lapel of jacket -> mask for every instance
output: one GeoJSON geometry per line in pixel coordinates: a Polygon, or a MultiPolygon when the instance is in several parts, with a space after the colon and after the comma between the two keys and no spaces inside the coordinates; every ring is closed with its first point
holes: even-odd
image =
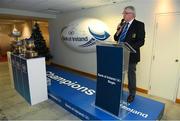
{"type": "Polygon", "coordinates": [[[128,36],[130,31],[131,33],[131,31],[134,26],[136,22],[136,20],[134,19],[129,28],[127,32],[127,34],[128,36]]]}

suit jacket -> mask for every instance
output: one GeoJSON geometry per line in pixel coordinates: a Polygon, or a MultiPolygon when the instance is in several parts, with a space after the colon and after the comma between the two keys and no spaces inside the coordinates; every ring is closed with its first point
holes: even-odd
{"type": "MultiPolygon", "coordinates": [[[[138,63],[140,60],[140,47],[144,45],[145,39],[145,30],[144,23],[136,20],[134,19],[127,32],[126,35],[124,42],[126,42],[133,47],[136,51],[136,53],[130,53],[129,63],[138,63]]],[[[115,32],[114,39],[116,41],[118,41],[119,37],[121,33],[118,35],[117,36],[115,32]]]]}

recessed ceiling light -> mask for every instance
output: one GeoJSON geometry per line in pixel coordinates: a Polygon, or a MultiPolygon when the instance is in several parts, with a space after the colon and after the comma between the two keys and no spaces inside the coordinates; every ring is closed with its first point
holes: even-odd
{"type": "Polygon", "coordinates": [[[60,10],[48,8],[48,9],[45,10],[45,12],[50,12],[48,13],[57,14],[62,12],[60,10]]]}

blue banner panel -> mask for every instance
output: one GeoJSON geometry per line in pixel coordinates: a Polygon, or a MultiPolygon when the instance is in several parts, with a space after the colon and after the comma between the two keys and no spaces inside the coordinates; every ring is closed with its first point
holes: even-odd
{"type": "Polygon", "coordinates": [[[12,68],[14,82],[14,86],[17,92],[22,96],[30,103],[31,103],[30,99],[30,95],[29,84],[28,77],[27,66],[27,62],[26,60],[22,58],[17,55],[11,54],[12,68]]]}
{"type": "Polygon", "coordinates": [[[22,75],[21,77],[22,73],[21,68],[22,70],[21,65],[21,58],[20,58],[16,56],[16,63],[17,77],[19,90],[18,91],[20,94],[21,95],[24,97],[24,91],[23,88],[24,90],[23,85],[22,75]]]}
{"type": "Polygon", "coordinates": [[[18,79],[17,75],[18,76],[17,64],[17,60],[16,56],[12,55],[11,56],[12,62],[13,76],[15,89],[19,92],[19,84],[17,83],[19,83],[18,79]]]}
{"type": "Polygon", "coordinates": [[[102,46],[98,45],[97,48],[97,81],[96,94],[96,98],[95,105],[117,116],[119,115],[120,102],[121,98],[121,94],[122,88],[121,90],[122,84],[122,77],[123,55],[123,48],[116,47],[110,46],[102,46]]]}
{"type": "Polygon", "coordinates": [[[27,63],[28,62],[24,59],[21,59],[21,66],[22,76],[21,74],[23,82],[22,83],[24,90],[23,88],[24,92],[24,95],[23,95],[27,102],[29,102],[31,105],[30,92],[29,88],[30,90],[29,86],[29,82],[28,78],[29,80],[28,76],[27,63]]]}
{"type": "MultiPolygon", "coordinates": [[[[95,93],[96,85],[96,81],[91,80],[71,73],[63,71],[57,68],[51,66],[47,66],[47,77],[49,86],[48,87],[48,92],[49,98],[56,102],[56,103],[60,105],[70,112],[78,117],[83,120],[157,120],[161,119],[161,118],[163,114],[165,105],[163,103],[156,101],[143,97],[137,95],[135,98],[134,102],[133,102],[127,106],[121,105],[120,105],[122,109],[128,112],[123,118],[120,118],[103,110],[102,110],[95,106],[95,99],[96,91],[95,93]]],[[[127,96],[127,92],[123,92],[126,94],[122,96],[127,96]]]]}

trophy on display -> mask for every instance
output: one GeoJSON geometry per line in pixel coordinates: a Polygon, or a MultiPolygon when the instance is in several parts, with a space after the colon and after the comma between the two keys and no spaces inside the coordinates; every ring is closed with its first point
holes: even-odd
{"type": "Polygon", "coordinates": [[[27,39],[26,42],[26,57],[29,58],[33,58],[38,56],[38,53],[34,50],[35,48],[34,40],[32,39],[27,39]]]}
{"type": "Polygon", "coordinates": [[[21,37],[21,32],[16,29],[14,25],[14,27],[13,30],[10,35],[10,37],[13,37],[13,40],[11,45],[12,47],[12,52],[15,54],[28,58],[33,58],[38,56],[38,54],[35,50],[35,46],[34,41],[33,39],[25,39],[19,40],[20,35],[21,37]]]}
{"type": "Polygon", "coordinates": [[[22,49],[21,56],[26,57],[26,49],[27,51],[26,46],[26,39],[22,39],[21,42],[22,40],[22,49]]]}
{"type": "Polygon", "coordinates": [[[13,37],[14,38],[12,42],[12,46],[11,44],[12,48],[12,52],[16,54],[21,54],[22,52],[22,44],[23,44],[21,40],[19,40],[20,35],[21,37],[21,32],[19,31],[14,27],[12,33],[11,31],[10,37],[13,37]]]}

